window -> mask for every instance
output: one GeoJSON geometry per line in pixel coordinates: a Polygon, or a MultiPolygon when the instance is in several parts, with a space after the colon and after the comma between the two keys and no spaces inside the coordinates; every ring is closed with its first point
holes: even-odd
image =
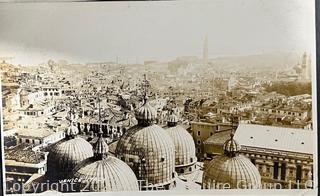
{"type": "Polygon", "coordinates": [[[286,165],[287,164],[283,163],[281,165],[281,180],[285,180],[286,172],[286,165]]]}
{"type": "Polygon", "coordinates": [[[197,140],[197,144],[200,145],[201,143],[201,141],[199,140],[197,140]]]}
{"type": "Polygon", "coordinates": [[[190,158],[190,162],[192,163],[193,162],[193,158],[190,158]]]}
{"type": "Polygon", "coordinates": [[[26,143],[30,143],[29,139],[26,139],[26,143]]]}
{"type": "Polygon", "coordinates": [[[200,131],[198,131],[197,135],[200,136],[200,131]]]}
{"type": "Polygon", "coordinates": [[[299,182],[301,181],[302,173],[302,166],[301,165],[297,165],[296,170],[296,181],[299,182]]]}
{"type": "Polygon", "coordinates": [[[278,172],[279,167],[278,169],[279,165],[279,163],[278,162],[274,162],[274,170],[273,175],[274,173],[273,177],[274,179],[278,179],[278,174],[279,170],[278,172]]]}

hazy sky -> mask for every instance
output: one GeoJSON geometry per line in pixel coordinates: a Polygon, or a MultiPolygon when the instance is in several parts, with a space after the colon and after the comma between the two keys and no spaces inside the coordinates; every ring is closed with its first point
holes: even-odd
{"type": "Polygon", "coordinates": [[[209,46],[209,57],[229,55],[244,55],[279,52],[311,52],[314,47],[314,0],[213,0],[211,1],[145,2],[58,3],[30,3],[24,4],[16,3],[10,4],[0,3],[0,56],[15,56],[13,63],[28,64],[36,64],[47,61],[51,58],[56,60],[65,59],[71,62],[82,62],[115,61],[117,55],[122,62],[136,63],[136,61],[151,60],[170,60],[178,56],[189,55],[201,56],[204,38],[208,34],[209,46]]]}

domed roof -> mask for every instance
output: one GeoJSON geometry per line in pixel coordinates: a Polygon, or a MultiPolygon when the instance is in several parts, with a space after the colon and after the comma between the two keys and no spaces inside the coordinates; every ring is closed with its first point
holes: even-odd
{"type": "Polygon", "coordinates": [[[57,174],[57,176],[62,178],[70,174],[70,173],[78,163],[89,157],[93,156],[93,153],[91,144],[84,139],[79,137],[60,142],[55,145],[49,150],[48,161],[48,171],[53,174],[57,174]]]}
{"type": "Polygon", "coordinates": [[[147,101],[148,97],[146,95],[144,99],[144,104],[140,108],[136,110],[135,116],[138,121],[138,124],[141,126],[148,126],[152,124],[153,124],[156,119],[157,113],[155,109],[151,106],[150,105],[147,101]]]}
{"type": "Polygon", "coordinates": [[[137,178],[131,169],[127,164],[120,160],[108,154],[108,145],[102,137],[102,129],[99,133],[99,138],[94,145],[94,156],[87,159],[82,162],[75,168],[73,177],[81,179],[81,181],[78,185],[78,189],[81,190],[86,189],[83,191],[96,191],[100,192],[105,191],[137,191],[139,190],[137,178]]]}
{"type": "Polygon", "coordinates": [[[131,128],[122,136],[117,145],[115,153],[118,157],[125,161],[133,170],[139,180],[144,180],[151,184],[155,187],[159,185],[168,185],[174,181],[174,174],[175,156],[174,152],[175,148],[172,140],[168,133],[164,129],[157,125],[153,124],[156,117],[156,111],[145,101],[143,106],[137,110],[137,114],[138,125],[131,128]]]}
{"type": "Polygon", "coordinates": [[[66,131],[66,138],[63,140],[57,143],[51,148],[49,149],[48,162],[48,172],[50,176],[54,178],[56,177],[63,178],[70,174],[70,173],[78,163],[94,155],[93,153],[91,144],[84,139],[76,136],[79,132],[78,128],[71,123],[70,127],[66,131]]]}
{"type": "Polygon", "coordinates": [[[78,184],[79,190],[83,190],[85,188],[89,191],[96,191],[100,192],[105,191],[139,191],[138,181],[135,175],[131,169],[127,164],[120,160],[110,155],[105,158],[106,159],[100,160],[96,160],[94,157],[84,160],[75,171],[74,177],[78,178],[83,180],[78,184]]]}
{"type": "Polygon", "coordinates": [[[257,168],[251,162],[248,158],[242,155],[239,155],[239,151],[241,147],[233,138],[233,134],[231,134],[231,138],[226,141],[224,145],[224,154],[215,156],[206,167],[203,174],[203,180],[202,184],[203,188],[210,189],[218,189],[224,188],[221,186],[227,186],[230,188],[250,188],[261,188],[261,177],[257,168]]]}
{"type": "Polygon", "coordinates": [[[141,127],[138,125],[129,129],[122,137],[119,141],[116,148],[115,154],[120,158],[126,162],[132,168],[136,174],[138,179],[142,180],[146,180],[155,186],[172,182],[174,180],[173,177],[175,163],[174,144],[168,133],[162,128],[157,125],[153,125],[146,127],[141,127]],[[136,164],[141,166],[135,167],[136,164]],[[146,169],[149,172],[145,172],[146,169]]]}
{"type": "Polygon", "coordinates": [[[168,119],[168,124],[169,128],[165,129],[171,137],[174,143],[175,147],[175,165],[176,167],[188,165],[195,163],[197,160],[195,152],[196,152],[194,141],[191,135],[184,128],[179,125],[172,126],[178,122],[178,118],[175,114],[171,114],[168,119]]]}

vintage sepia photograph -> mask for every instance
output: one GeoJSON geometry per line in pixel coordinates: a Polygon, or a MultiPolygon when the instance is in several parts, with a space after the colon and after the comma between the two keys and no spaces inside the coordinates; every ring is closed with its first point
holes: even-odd
{"type": "Polygon", "coordinates": [[[144,193],[148,192],[214,194],[221,190],[235,194],[243,190],[268,193],[274,189],[288,190],[290,194],[314,192],[317,187],[317,139],[315,31],[315,3],[311,0],[203,0],[205,1],[87,2],[28,2],[0,3],[1,150],[3,171],[3,191],[6,195],[17,194],[57,194],[74,193],[79,195],[106,192],[144,193]]]}

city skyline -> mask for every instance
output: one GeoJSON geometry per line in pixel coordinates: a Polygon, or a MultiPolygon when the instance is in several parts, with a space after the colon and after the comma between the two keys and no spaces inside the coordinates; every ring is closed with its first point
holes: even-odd
{"type": "Polygon", "coordinates": [[[139,2],[107,3],[88,3],[84,4],[70,3],[50,3],[48,7],[46,3],[36,4],[12,5],[4,3],[1,9],[0,24],[5,27],[0,33],[1,40],[0,49],[1,56],[14,56],[13,64],[34,65],[45,62],[49,59],[63,59],[77,63],[115,61],[118,55],[120,63],[141,63],[145,60],[156,60],[169,61],[178,56],[195,56],[202,57],[203,44],[206,34],[208,38],[208,58],[223,56],[239,56],[255,54],[286,52],[299,53],[313,51],[314,45],[314,24],[312,20],[306,20],[312,18],[314,11],[312,2],[302,4],[297,1],[262,1],[248,3],[240,0],[232,3],[219,1],[212,2],[204,1],[200,3],[190,2],[185,3],[175,2],[153,2],[143,3],[139,2]],[[232,10],[234,17],[230,17],[228,10],[232,10]]]}

